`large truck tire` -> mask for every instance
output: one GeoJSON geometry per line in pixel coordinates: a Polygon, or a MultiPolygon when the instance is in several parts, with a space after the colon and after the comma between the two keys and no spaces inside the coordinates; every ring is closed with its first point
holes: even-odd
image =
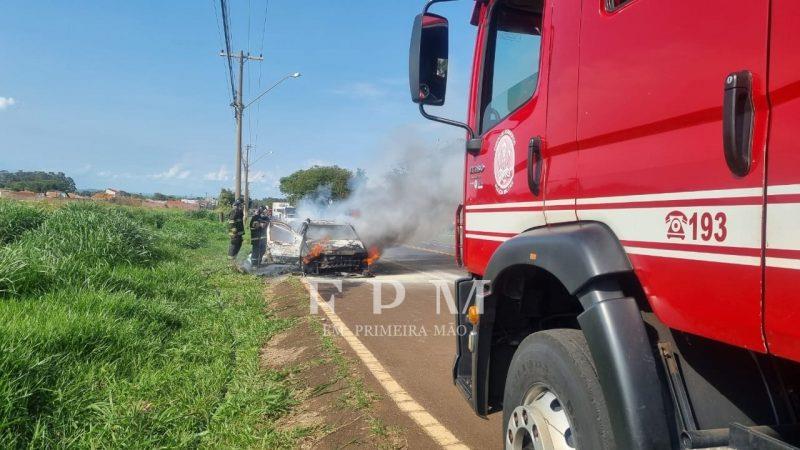
{"type": "Polygon", "coordinates": [[[580,330],[566,329],[557,329],[533,333],[523,340],[512,358],[505,385],[503,407],[503,438],[506,449],[583,450],[610,450],[615,448],[607,407],[584,335],[580,330]]]}

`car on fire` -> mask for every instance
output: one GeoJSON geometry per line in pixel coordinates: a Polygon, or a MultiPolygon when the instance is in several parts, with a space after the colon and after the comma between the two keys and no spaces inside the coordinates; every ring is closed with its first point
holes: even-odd
{"type": "Polygon", "coordinates": [[[274,263],[298,264],[304,273],[313,274],[336,272],[364,273],[369,269],[370,256],[367,248],[358,236],[353,225],[324,220],[308,220],[272,221],[267,228],[267,244],[269,256],[274,263]]]}

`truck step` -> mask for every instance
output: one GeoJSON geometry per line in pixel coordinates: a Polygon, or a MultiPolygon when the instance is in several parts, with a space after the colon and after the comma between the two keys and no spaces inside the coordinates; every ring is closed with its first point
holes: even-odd
{"type": "Polygon", "coordinates": [[[462,393],[468,401],[472,402],[472,387],[471,378],[468,376],[458,376],[455,381],[456,386],[460,389],[462,393]]]}
{"type": "Polygon", "coordinates": [[[757,426],[749,427],[739,424],[733,424],[730,428],[730,439],[729,448],[736,450],[800,450],[800,433],[800,429],[797,425],[772,427],[768,426],[757,426]]]}

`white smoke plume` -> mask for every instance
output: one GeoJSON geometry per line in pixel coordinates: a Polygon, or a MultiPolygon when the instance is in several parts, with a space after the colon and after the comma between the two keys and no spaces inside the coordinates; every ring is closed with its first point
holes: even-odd
{"type": "Polygon", "coordinates": [[[462,197],[463,189],[464,140],[455,140],[447,145],[436,147],[407,136],[411,133],[395,136],[385,154],[389,160],[383,163],[384,173],[367,173],[366,179],[356,178],[350,196],[345,201],[334,202],[330,200],[330,188],[324,187],[300,201],[298,205],[298,218],[327,219],[351,223],[367,245],[381,248],[397,244],[420,242],[435,238],[444,232],[452,229],[455,210],[462,197]]]}

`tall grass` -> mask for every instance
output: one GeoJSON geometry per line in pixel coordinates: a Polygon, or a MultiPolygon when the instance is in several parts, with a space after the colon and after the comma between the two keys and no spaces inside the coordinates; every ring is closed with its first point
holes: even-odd
{"type": "MultiPolygon", "coordinates": [[[[279,382],[268,379],[258,368],[258,348],[268,336],[287,326],[287,322],[264,317],[260,282],[235,273],[225,263],[226,236],[222,224],[178,212],[156,212],[78,203],[41,214],[38,224],[28,226],[0,249],[0,448],[216,447],[220,442],[232,447],[269,446],[283,438],[267,419],[284,410],[290,400],[288,392],[279,382]]],[[[9,217],[29,207],[5,204],[0,211],[0,224],[9,217]]]]}
{"type": "Polygon", "coordinates": [[[40,207],[20,202],[4,200],[0,200],[0,245],[12,242],[20,237],[25,231],[36,228],[41,224],[44,219],[45,213],[40,207]]]}

